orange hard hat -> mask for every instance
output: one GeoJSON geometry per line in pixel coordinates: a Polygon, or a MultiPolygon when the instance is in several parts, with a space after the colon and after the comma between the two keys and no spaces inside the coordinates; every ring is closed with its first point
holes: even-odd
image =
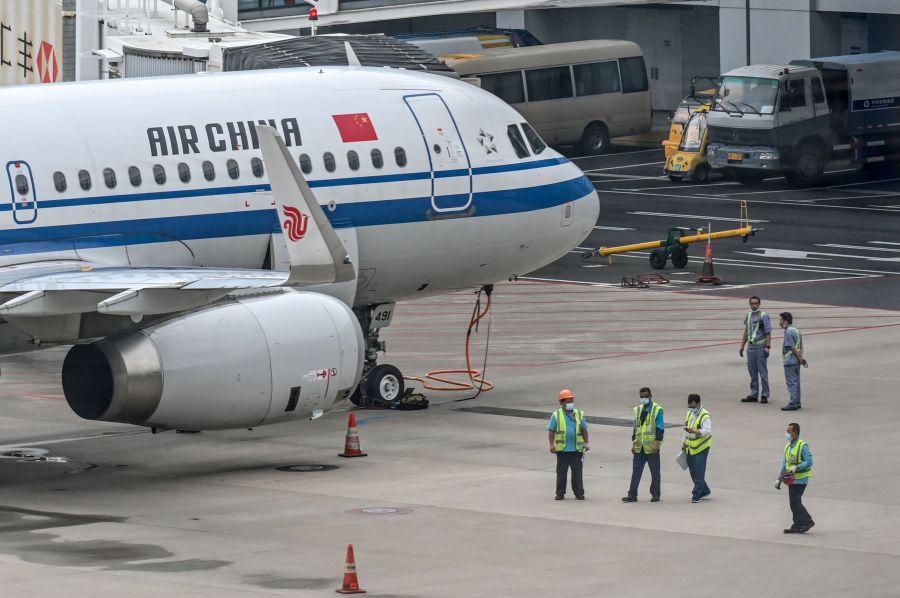
{"type": "Polygon", "coordinates": [[[559,395],[559,399],[560,401],[568,399],[574,399],[575,395],[571,390],[567,389],[564,389],[560,391],[559,395]]]}

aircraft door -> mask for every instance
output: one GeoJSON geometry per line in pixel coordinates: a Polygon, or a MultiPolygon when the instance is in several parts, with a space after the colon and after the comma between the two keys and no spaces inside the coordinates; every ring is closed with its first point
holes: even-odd
{"type": "Polygon", "coordinates": [[[9,161],[6,168],[10,186],[13,219],[18,224],[28,224],[34,222],[37,217],[37,198],[32,173],[29,165],[22,161],[9,161]]]}
{"type": "Polygon", "coordinates": [[[471,165],[466,148],[451,112],[442,98],[436,92],[416,95],[405,96],[404,99],[418,124],[429,160],[431,171],[431,198],[433,210],[439,213],[466,211],[472,203],[472,178],[471,165]]]}

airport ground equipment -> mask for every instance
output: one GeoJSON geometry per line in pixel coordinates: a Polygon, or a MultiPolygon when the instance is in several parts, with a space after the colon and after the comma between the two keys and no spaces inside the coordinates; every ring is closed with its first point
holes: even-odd
{"type": "Polygon", "coordinates": [[[690,117],[684,128],[676,150],[665,160],[664,173],[674,182],[689,181],[702,184],[707,182],[711,169],[707,157],[708,136],[707,115],[710,109],[710,105],[704,105],[697,108],[690,117]]]}
{"type": "Polygon", "coordinates": [[[682,100],[676,110],[670,114],[670,127],[668,137],[662,141],[666,160],[678,150],[686,124],[697,109],[703,106],[711,106],[718,87],[718,78],[703,76],[696,76],[691,79],[691,93],[682,100]],[[698,86],[703,88],[698,90],[698,86]]]}
{"type": "Polygon", "coordinates": [[[782,174],[795,187],[808,187],[819,183],[828,164],[834,162],[863,169],[897,162],[900,157],[900,52],[881,52],[866,54],[796,60],[787,65],[754,65],[735,69],[723,74],[714,105],[708,116],[709,134],[708,158],[712,168],[726,168],[733,178],[746,185],[759,184],[766,176],[782,174]]]}
{"type": "Polygon", "coordinates": [[[667,262],[671,259],[673,265],[679,269],[685,267],[688,261],[687,246],[693,243],[702,242],[709,242],[716,239],[739,237],[745,242],[762,229],[750,226],[749,219],[749,209],[746,201],[742,201],[740,208],[740,228],[714,232],[700,228],[673,227],[668,229],[666,239],[641,243],[612,247],[602,247],[594,251],[584,254],[585,258],[596,256],[607,257],[611,263],[611,256],[617,254],[652,249],[650,256],[650,264],[653,269],[659,270],[665,268],[667,262]]]}

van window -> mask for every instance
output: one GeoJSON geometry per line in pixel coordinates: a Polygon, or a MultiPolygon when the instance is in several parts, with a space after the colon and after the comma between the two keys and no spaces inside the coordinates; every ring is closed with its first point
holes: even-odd
{"type": "Polygon", "coordinates": [[[238,179],[240,175],[240,168],[238,162],[234,159],[229,159],[226,163],[227,172],[229,177],[233,180],[238,179]]]}
{"type": "Polygon", "coordinates": [[[573,66],[576,95],[582,96],[611,93],[616,93],[621,91],[617,61],[608,61],[596,63],[575,65],[573,66]]]}
{"type": "Polygon", "coordinates": [[[262,178],[264,174],[264,169],[263,164],[261,159],[257,157],[251,158],[251,170],[253,175],[258,178],[262,178]]]}
{"type": "Polygon", "coordinates": [[[211,161],[204,161],[202,165],[203,174],[205,179],[210,182],[215,179],[215,167],[211,161]]]}
{"type": "Polygon", "coordinates": [[[79,184],[82,189],[86,191],[90,190],[92,186],[91,176],[89,172],[85,170],[80,170],[78,174],[79,180],[79,184]]]}
{"type": "Polygon", "coordinates": [[[407,157],[404,148],[400,147],[396,147],[394,151],[395,156],[395,160],[398,167],[405,167],[407,164],[407,157]]]}
{"type": "Polygon", "coordinates": [[[646,71],[643,57],[624,58],[619,60],[622,82],[622,89],[623,93],[643,92],[649,89],[646,71]]]}
{"type": "Polygon", "coordinates": [[[509,138],[518,158],[526,158],[529,156],[529,152],[527,148],[520,132],[516,125],[509,125],[507,130],[509,138]]]}
{"type": "Polygon", "coordinates": [[[515,72],[487,74],[480,75],[481,88],[499,97],[510,104],[524,103],[525,99],[523,83],[521,71],[513,71],[515,72]]]}
{"type": "Polygon", "coordinates": [[[539,154],[546,149],[546,145],[534,129],[527,123],[522,122],[521,126],[526,138],[531,146],[532,150],[535,155],[539,154]]]}
{"type": "Polygon", "coordinates": [[[349,168],[354,171],[358,170],[360,166],[360,163],[358,155],[356,151],[351,150],[347,152],[347,157],[349,168]]]}
{"type": "Polygon", "coordinates": [[[61,172],[55,172],[53,176],[54,186],[57,192],[62,193],[67,190],[67,183],[65,175],[61,172]]]}
{"type": "Polygon", "coordinates": [[[141,173],[139,168],[135,166],[131,166],[128,170],[129,180],[132,186],[136,187],[140,186],[142,182],[142,178],[141,173]]]}
{"type": "Polygon", "coordinates": [[[27,177],[22,174],[18,174],[15,178],[15,182],[16,188],[19,194],[23,196],[28,195],[30,188],[27,177]]]}
{"type": "Polygon", "coordinates": [[[307,154],[300,154],[298,159],[299,163],[302,173],[306,174],[310,174],[312,170],[312,162],[310,158],[307,154]]]}
{"type": "Polygon", "coordinates": [[[153,173],[155,182],[159,185],[163,185],[166,183],[167,179],[165,168],[161,165],[158,164],[153,166],[153,173]]]}
{"type": "Polygon", "coordinates": [[[184,183],[188,183],[191,179],[191,175],[189,166],[184,162],[178,164],[177,168],[180,180],[184,183]]]}
{"type": "Polygon", "coordinates": [[[323,156],[323,160],[326,171],[330,173],[336,171],[336,162],[334,156],[331,152],[325,152],[323,156]]]}
{"type": "Polygon", "coordinates": [[[371,156],[373,167],[380,170],[383,166],[383,157],[381,152],[377,149],[371,149],[371,156]]]}
{"type": "Polygon", "coordinates": [[[103,173],[104,181],[106,186],[111,189],[115,188],[117,184],[116,176],[114,170],[110,168],[104,168],[103,173]]]}
{"type": "Polygon", "coordinates": [[[572,84],[569,66],[562,67],[556,67],[526,70],[525,73],[527,85],[529,102],[568,98],[573,96],[572,84]]]}

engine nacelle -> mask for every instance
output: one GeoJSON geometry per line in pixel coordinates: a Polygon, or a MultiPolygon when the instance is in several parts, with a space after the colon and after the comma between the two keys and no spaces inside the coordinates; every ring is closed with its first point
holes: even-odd
{"type": "Polygon", "coordinates": [[[324,410],[351,394],[361,378],[365,346],[359,323],[351,310],[339,300],[320,294],[288,291],[281,294],[239,299],[182,315],[127,334],[72,347],[64,362],[62,374],[65,397],[71,408],[82,418],[170,429],[206,430],[251,427],[297,417],[308,417],[313,411],[324,410]]]}

